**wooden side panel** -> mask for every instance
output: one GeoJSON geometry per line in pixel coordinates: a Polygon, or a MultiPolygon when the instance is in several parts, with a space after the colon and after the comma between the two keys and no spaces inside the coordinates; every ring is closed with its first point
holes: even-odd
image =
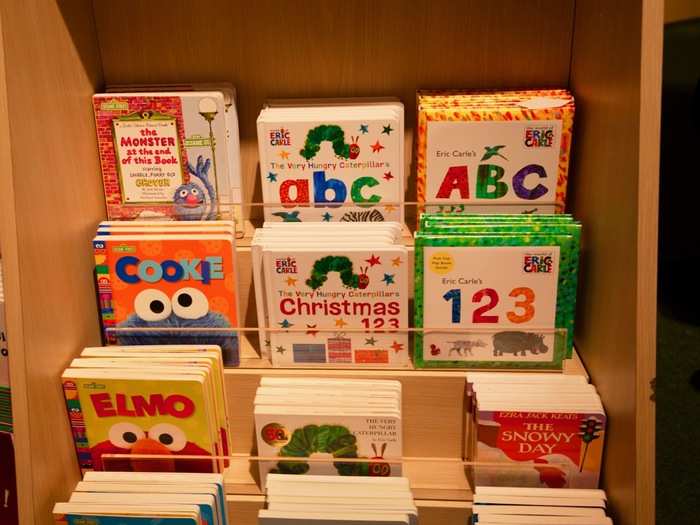
{"type": "Polygon", "coordinates": [[[658,189],[658,134],[660,70],[656,65],[661,55],[659,32],[662,25],[658,1],[630,1],[621,4],[601,1],[577,2],[576,7],[570,86],[576,96],[577,114],[569,206],[585,226],[578,311],[576,343],[583,360],[602,396],[610,419],[602,484],[609,490],[613,510],[620,523],[633,524],[653,523],[653,443],[654,421],[651,407],[649,381],[653,376],[655,356],[656,196],[658,189]],[[643,11],[647,12],[646,31],[642,31],[643,11]],[[654,45],[648,46],[647,38],[652,38],[654,45]]]}
{"type": "Polygon", "coordinates": [[[4,264],[13,396],[21,524],[52,523],[51,509],[55,501],[66,498],[79,475],[59,380],[62,370],[81,346],[99,341],[94,290],[91,281],[92,264],[90,242],[95,223],[105,215],[95,145],[94,128],[89,101],[96,86],[102,81],[90,2],[85,1],[58,3],[47,0],[28,0],[24,2],[3,2],[0,7],[4,58],[3,81],[0,108],[0,133],[3,152],[0,173],[0,234],[4,264]]]}
{"type": "MultiPolygon", "coordinates": [[[[186,0],[133,1],[94,2],[106,83],[144,83],[223,80],[233,82],[238,91],[245,199],[258,202],[261,198],[257,171],[256,118],[266,98],[369,96],[400,96],[406,107],[407,144],[406,161],[408,166],[412,149],[410,130],[415,122],[415,88],[468,87],[564,86],[568,81],[573,0],[532,0],[525,9],[516,1],[450,1],[354,0],[343,2],[308,2],[203,0],[194,4],[186,0]]],[[[407,200],[415,201],[415,186],[410,182],[407,200]]]]}

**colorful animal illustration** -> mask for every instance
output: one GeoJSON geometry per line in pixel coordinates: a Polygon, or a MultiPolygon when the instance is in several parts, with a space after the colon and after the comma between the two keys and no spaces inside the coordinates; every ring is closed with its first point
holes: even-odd
{"type": "Polygon", "coordinates": [[[273,215],[282,218],[283,222],[302,222],[299,216],[299,211],[294,211],[292,212],[275,212],[271,214],[273,215]]]}
{"type": "Polygon", "coordinates": [[[311,289],[315,290],[321,287],[327,279],[328,272],[338,272],[341,280],[345,287],[355,289],[366,289],[370,282],[370,278],[367,274],[368,268],[360,268],[361,274],[353,274],[353,262],[346,256],[327,256],[315,261],[310,276],[305,282],[311,289]]]}
{"type": "Polygon", "coordinates": [[[485,347],[486,343],[481,340],[471,341],[473,340],[458,340],[454,341],[446,341],[452,345],[448,352],[448,356],[455,352],[460,356],[473,355],[473,348],[485,347]]]}
{"type": "Polygon", "coordinates": [[[506,146],[505,145],[499,145],[495,146],[484,146],[485,152],[483,156],[482,155],[481,162],[489,159],[492,157],[497,156],[502,158],[505,160],[509,160],[504,156],[498,151],[506,146]]]}
{"type": "Polygon", "coordinates": [[[437,356],[441,354],[441,350],[437,345],[433,344],[431,344],[430,347],[430,354],[433,356],[437,356]]]}
{"type": "Polygon", "coordinates": [[[504,354],[511,354],[515,355],[526,356],[528,351],[533,355],[543,354],[547,352],[548,348],[544,342],[544,334],[540,334],[518,331],[506,331],[493,334],[494,356],[500,356],[504,354]]]}
{"type": "Polygon", "coordinates": [[[356,143],[356,153],[355,157],[351,157],[351,146],[345,142],[344,130],[338,125],[329,125],[323,124],[309,130],[305,141],[304,148],[300,150],[299,154],[307,160],[314,158],[320,149],[320,144],[325,141],[331,142],[333,150],[336,156],[344,159],[355,158],[359,155],[359,147],[356,143]]]}
{"type": "Polygon", "coordinates": [[[229,328],[232,324],[224,314],[209,310],[209,302],[205,294],[193,288],[181,288],[169,298],[161,291],[154,289],[144,289],[134,298],[134,313],[117,325],[118,329],[133,328],[135,331],[117,331],[118,345],[168,344],[219,344],[224,355],[237,355],[238,340],[235,334],[206,331],[211,328],[229,328]],[[201,332],[197,331],[186,332],[174,330],[179,328],[202,328],[201,332]],[[163,330],[138,331],[141,328],[153,328],[154,326],[163,330]]]}
{"type": "Polygon", "coordinates": [[[175,217],[179,220],[211,220],[216,219],[217,197],[215,188],[209,180],[208,175],[211,164],[211,159],[204,160],[200,154],[197,159],[196,168],[187,161],[187,170],[191,176],[189,182],[178,187],[173,195],[173,204],[175,212],[175,217]]]}
{"type": "Polygon", "coordinates": [[[362,211],[348,211],[341,217],[340,222],[381,222],[385,220],[381,212],[375,209],[374,210],[362,211]]]}
{"type": "Polygon", "coordinates": [[[211,456],[208,452],[194,443],[187,440],[185,433],[177,426],[171,423],[159,423],[147,430],[142,428],[132,421],[124,421],[113,424],[108,433],[109,438],[91,447],[90,452],[92,456],[95,470],[105,470],[102,454],[125,454],[134,455],[133,459],[109,459],[108,470],[144,472],[151,471],[159,471],[212,472],[212,465],[210,461],[191,459],[186,460],[166,459],[160,460],[138,459],[138,455],[158,455],[171,456],[186,455],[211,456]]]}

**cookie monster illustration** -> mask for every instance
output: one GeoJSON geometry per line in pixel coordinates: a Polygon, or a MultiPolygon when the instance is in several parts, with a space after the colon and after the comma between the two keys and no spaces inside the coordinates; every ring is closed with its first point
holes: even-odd
{"type": "Polygon", "coordinates": [[[216,190],[209,180],[208,173],[211,166],[211,159],[204,160],[200,154],[197,159],[196,167],[187,161],[187,169],[191,176],[189,182],[178,187],[174,194],[173,203],[176,219],[192,221],[197,220],[216,220],[216,211],[217,199],[216,190]]]}
{"type": "Polygon", "coordinates": [[[134,300],[134,313],[116,326],[120,328],[135,328],[134,332],[120,330],[117,335],[118,345],[177,344],[215,344],[221,347],[225,364],[229,366],[239,365],[237,335],[231,331],[208,330],[214,328],[231,328],[231,323],[224,314],[209,310],[209,302],[206,295],[200,290],[190,287],[178,289],[170,298],[161,290],[150,288],[139,291],[134,300]],[[167,328],[175,328],[200,329],[188,331],[172,331],[167,328]],[[162,328],[162,330],[139,331],[142,328],[162,328]]]}

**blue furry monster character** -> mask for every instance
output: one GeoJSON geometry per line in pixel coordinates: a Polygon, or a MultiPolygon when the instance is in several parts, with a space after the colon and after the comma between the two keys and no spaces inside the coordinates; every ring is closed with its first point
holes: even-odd
{"type": "Polygon", "coordinates": [[[177,290],[170,298],[162,290],[151,288],[143,290],[137,294],[134,300],[134,313],[116,326],[120,329],[133,328],[134,332],[121,330],[117,332],[117,345],[188,344],[214,344],[221,346],[224,361],[227,366],[235,366],[239,365],[238,338],[234,331],[213,331],[208,329],[231,328],[231,323],[225,314],[209,310],[209,303],[207,297],[202,291],[195,288],[187,287],[177,290]],[[158,328],[163,330],[140,331],[144,328],[158,328]],[[169,328],[191,330],[169,330],[169,328]]]}
{"type": "Polygon", "coordinates": [[[197,159],[196,167],[187,161],[187,169],[191,176],[189,182],[178,187],[174,193],[173,202],[176,220],[216,220],[216,207],[217,201],[216,190],[209,180],[208,173],[211,166],[211,159],[204,160],[200,154],[197,159]]]}

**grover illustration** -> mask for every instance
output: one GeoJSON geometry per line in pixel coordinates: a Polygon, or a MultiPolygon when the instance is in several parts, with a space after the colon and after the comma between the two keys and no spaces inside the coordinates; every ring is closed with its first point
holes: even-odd
{"type": "Polygon", "coordinates": [[[225,364],[236,367],[239,363],[238,352],[238,338],[234,332],[207,330],[213,328],[231,328],[231,323],[224,314],[209,310],[209,303],[205,294],[194,288],[187,287],[177,290],[170,298],[159,289],[145,289],[138,293],[134,300],[134,313],[117,325],[118,329],[133,328],[133,331],[119,331],[117,335],[118,345],[170,344],[215,344],[221,347],[225,364]],[[144,328],[159,328],[163,330],[139,330],[144,328]],[[183,328],[191,330],[177,330],[183,328]]]}
{"type": "Polygon", "coordinates": [[[211,166],[211,159],[204,160],[200,154],[197,159],[196,167],[187,161],[187,170],[192,175],[189,182],[178,187],[174,194],[173,201],[175,216],[178,220],[211,220],[216,219],[216,209],[217,197],[216,192],[208,177],[208,173],[211,166]]]}

